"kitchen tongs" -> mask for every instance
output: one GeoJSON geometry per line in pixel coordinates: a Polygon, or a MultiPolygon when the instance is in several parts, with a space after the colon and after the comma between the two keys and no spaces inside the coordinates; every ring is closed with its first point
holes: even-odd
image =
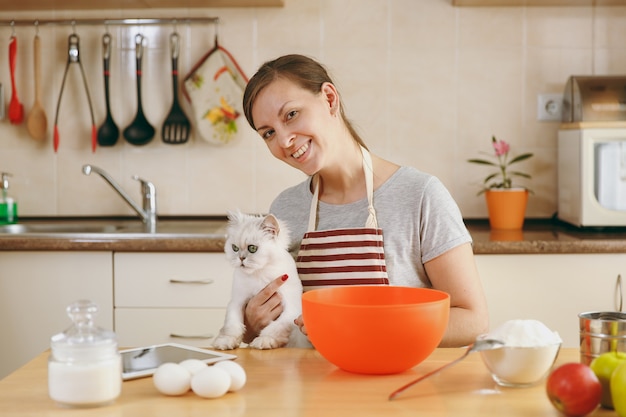
{"type": "Polygon", "coordinates": [[[60,106],[68,71],[72,63],[78,63],[88,101],[92,124],[92,151],[95,152],[97,141],[97,133],[92,103],[84,70],[79,55],[79,38],[77,34],[73,33],[68,37],[68,58],[62,82],[57,104],[54,125],[54,142],[53,142],[55,153],[58,149],[59,141],[58,122],[60,106]]]}

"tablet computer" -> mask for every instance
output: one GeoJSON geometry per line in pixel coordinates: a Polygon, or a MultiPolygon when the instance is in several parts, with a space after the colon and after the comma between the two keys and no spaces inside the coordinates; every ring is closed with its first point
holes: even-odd
{"type": "Polygon", "coordinates": [[[180,344],[172,343],[129,349],[120,351],[123,366],[122,375],[123,380],[127,380],[149,376],[153,375],[156,370],[161,364],[169,362],[178,363],[187,359],[198,359],[208,364],[223,360],[228,360],[235,359],[236,355],[180,344]]]}

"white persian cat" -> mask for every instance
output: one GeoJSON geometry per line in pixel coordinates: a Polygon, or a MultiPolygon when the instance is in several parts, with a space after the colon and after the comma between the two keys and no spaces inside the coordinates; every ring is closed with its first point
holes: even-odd
{"type": "Polygon", "coordinates": [[[229,222],[225,247],[226,257],[234,268],[232,292],[231,299],[227,307],[224,325],[213,342],[213,348],[223,350],[238,348],[245,334],[244,309],[247,302],[271,281],[286,273],[289,277],[278,290],[282,298],[283,311],[279,317],[262,330],[258,336],[250,343],[250,347],[258,349],[271,349],[286,346],[300,346],[305,338],[294,323],[294,319],[301,315],[301,305],[302,287],[293,258],[288,251],[289,232],[274,215],[261,216],[245,214],[237,211],[229,213],[229,222]]]}

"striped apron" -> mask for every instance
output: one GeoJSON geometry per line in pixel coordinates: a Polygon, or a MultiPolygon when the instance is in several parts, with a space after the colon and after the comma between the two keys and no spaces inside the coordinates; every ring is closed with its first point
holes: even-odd
{"type": "Polygon", "coordinates": [[[369,215],[365,226],[361,228],[334,229],[321,231],[316,231],[316,224],[319,193],[319,180],[316,185],[311,205],[308,228],[302,240],[296,261],[297,269],[305,291],[329,286],[348,285],[389,285],[385,261],[382,229],[378,228],[375,210],[373,206],[373,173],[371,157],[367,149],[361,148],[363,155],[363,164],[366,183],[369,215]]]}

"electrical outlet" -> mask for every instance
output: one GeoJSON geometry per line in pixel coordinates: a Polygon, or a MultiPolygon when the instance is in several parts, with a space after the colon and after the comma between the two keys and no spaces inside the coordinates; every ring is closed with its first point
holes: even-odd
{"type": "Polygon", "coordinates": [[[560,94],[539,94],[537,102],[537,120],[542,121],[561,121],[562,117],[562,108],[563,96],[560,94]]]}

